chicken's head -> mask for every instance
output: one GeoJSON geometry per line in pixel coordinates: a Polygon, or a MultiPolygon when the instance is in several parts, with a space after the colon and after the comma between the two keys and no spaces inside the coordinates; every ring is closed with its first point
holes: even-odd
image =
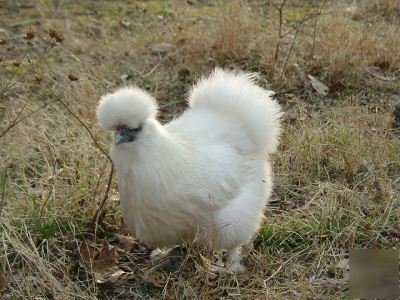
{"type": "Polygon", "coordinates": [[[105,129],[115,131],[115,143],[118,144],[135,141],[145,125],[147,119],[155,119],[157,112],[157,105],[154,98],[144,91],[138,88],[126,87],[118,90],[113,93],[108,94],[102,97],[97,108],[97,118],[101,126],[105,129]]]}

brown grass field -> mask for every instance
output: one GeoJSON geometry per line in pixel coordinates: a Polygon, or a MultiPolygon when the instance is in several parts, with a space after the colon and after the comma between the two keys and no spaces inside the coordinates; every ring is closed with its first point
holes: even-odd
{"type": "Polygon", "coordinates": [[[353,248],[400,248],[400,107],[396,118],[393,113],[396,104],[400,102],[400,0],[368,0],[364,1],[280,0],[216,1],[208,0],[93,1],[57,0],[17,1],[1,0],[0,6],[0,294],[3,299],[349,299],[348,251],[353,248]],[[258,83],[273,90],[285,111],[283,136],[279,151],[273,158],[275,177],[274,193],[266,213],[266,220],[246,261],[247,271],[240,274],[213,274],[208,259],[217,263],[221,253],[208,253],[187,245],[185,252],[174,261],[170,259],[163,263],[170,271],[161,270],[159,261],[150,259],[148,249],[129,236],[121,220],[115,175],[104,206],[96,222],[91,222],[105,196],[111,164],[99,147],[108,152],[107,134],[96,124],[95,107],[101,95],[122,85],[135,84],[146,89],[159,100],[162,121],[167,121],[183,112],[187,91],[200,75],[209,73],[215,66],[258,73],[258,83]]]}

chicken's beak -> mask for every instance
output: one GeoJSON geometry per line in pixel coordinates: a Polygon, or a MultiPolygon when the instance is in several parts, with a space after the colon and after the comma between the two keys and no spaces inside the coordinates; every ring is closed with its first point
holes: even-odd
{"type": "Polygon", "coordinates": [[[122,141],[124,137],[124,136],[121,132],[117,132],[115,135],[115,142],[116,144],[120,144],[122,141]]]}

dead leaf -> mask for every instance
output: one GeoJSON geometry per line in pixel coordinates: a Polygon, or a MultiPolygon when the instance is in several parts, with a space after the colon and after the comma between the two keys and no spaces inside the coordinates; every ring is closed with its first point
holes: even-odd
{"type": "Polygon", "coordinates": [[[80,262],[82,266],[87,265],[91,265],[96,255],[96,249],[92,246],[88,244],[84,241],[81,245],[79,249],[80,258],[80,262]]]}
{"type": "Polygon", "coordinates": [[[384,60],[382,61],[376,61],[374,64],[374,66],[378,67],[383,71],[387,71],[390,67],[391,65],[389,61],[384,60]]]}
{"type": "Polygon", "coordinates": [[[109,245],[107,241],[103,240],[100,250],[98,250],[94,247],[85,242],[83,242],[79,249],[80,257],[80,265],[94,272],[100,273],[105,271],[113,265],[115,261],[116,255],[116,251],[115,247],[109,245]]]}
{"type": "Polygon", "coordinates": [[[118,239],[120,248],[128,252],[140,252],[145,250],[146,248],[141,244],[134,238],[130,236],[119,234],[115,234],[115,235],[118,239]]]}
{"type": "Polygon", "coordinates": [[[316,92],[322,96],[326,96],[329,90],[329,88],[323,83],[317,79],[313,76],[311,75],[306,76],[308,77],[312,86],[316,92]]]}
{"type": "Polygon", "coordinates": [[[118,229],[118,225],[115,225],[108,222],[104,220],[101,220],[101,224],[104,229],[109,232],[112,231],[116,231],[118,229]]]}
{"type": "Polygon", "coordinates": [[[121,20],[120,23],[124,28],[129,28],[131,26],[131,22],[125,20],[121,20]]]}
{"type": "Polygon", "coordinates": [[[115,261],[116,255],[116,251],[115,247],[112,246],[105,240],[102,241],[102,246],[98,257],[95,261],[95,266],[97,270],[101,271],[106,269],[113,265],[115,261]]]}
{"type": "Polygon", "coordinates": [[[150,284],[158,288],[163,288],[165,285],[164,279],[160,273],[151,273],[142,277],[142,278],[145,282],[150,284]]]}
{"type": "Polygon", "coordinates": [[[284,95],[288,104],[292,104],[292,106],[294,105],[298,105],[298,104],[300,100],[298,96],[296,94],[292,93],[287,93],[284,95]]]}
{"type": "Polygon", "coordinates": [[[391,77],[383,75],[379,67],[372,67],[366,70],[366,71],[368,74],[373,76],[383,81],[394,81],[399,79],[400,77],[400,76],[391,77]]]}
{"type": "Polygon", "coordinates": [[[191,72],[189,68],[185,67],[181,68],[178,72],[179,75],[185,77],[185,76],[189,76],[191,72]]]}
{"type": "Polygon", "coordinates": [[[113,285],[117,283],[121,283],[127,280],[128,278],[129,273],[126,272],[120,269],[119,269],[113,273],[102,278],[97,280],[97,283],[104,286],[109,286],[113,285]]]}
{"type": "Polygon", "coordinates": [[[127,235],[129,234],[129,230],[123,218],[121,216],[120,220],[119,233],[123,235],[127,235]]]}
{"type": "Polygon", "coordinates": [[[329,85],[329,93],[336,93],[341,91],[345,89],[346,87],[345,83],[343,83],[345,82],[340,80],[338,81],[337,81],[329,85]]]}

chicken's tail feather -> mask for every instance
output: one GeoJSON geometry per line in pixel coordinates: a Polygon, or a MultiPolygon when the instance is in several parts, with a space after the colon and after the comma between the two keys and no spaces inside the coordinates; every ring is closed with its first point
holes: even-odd
{"type": "Polygon", "coordinates": [[[225,115],[232,115],[235,120],[242,123],[247,129],[248,134],[254,141],[259,150],[270,153],[275,151],[279,143],[279,138],[281,130],[280,123],[282,112],[279,104],[271,98],[274,92],[263,89],[254,83],[254,74],[236,74],[218,69],[216,69],[210,76],[201,80],[192,90],[189,99],[189,103],[192,108],[199,107],[206,108],[214,111],[218,111],[225,115]]]}

